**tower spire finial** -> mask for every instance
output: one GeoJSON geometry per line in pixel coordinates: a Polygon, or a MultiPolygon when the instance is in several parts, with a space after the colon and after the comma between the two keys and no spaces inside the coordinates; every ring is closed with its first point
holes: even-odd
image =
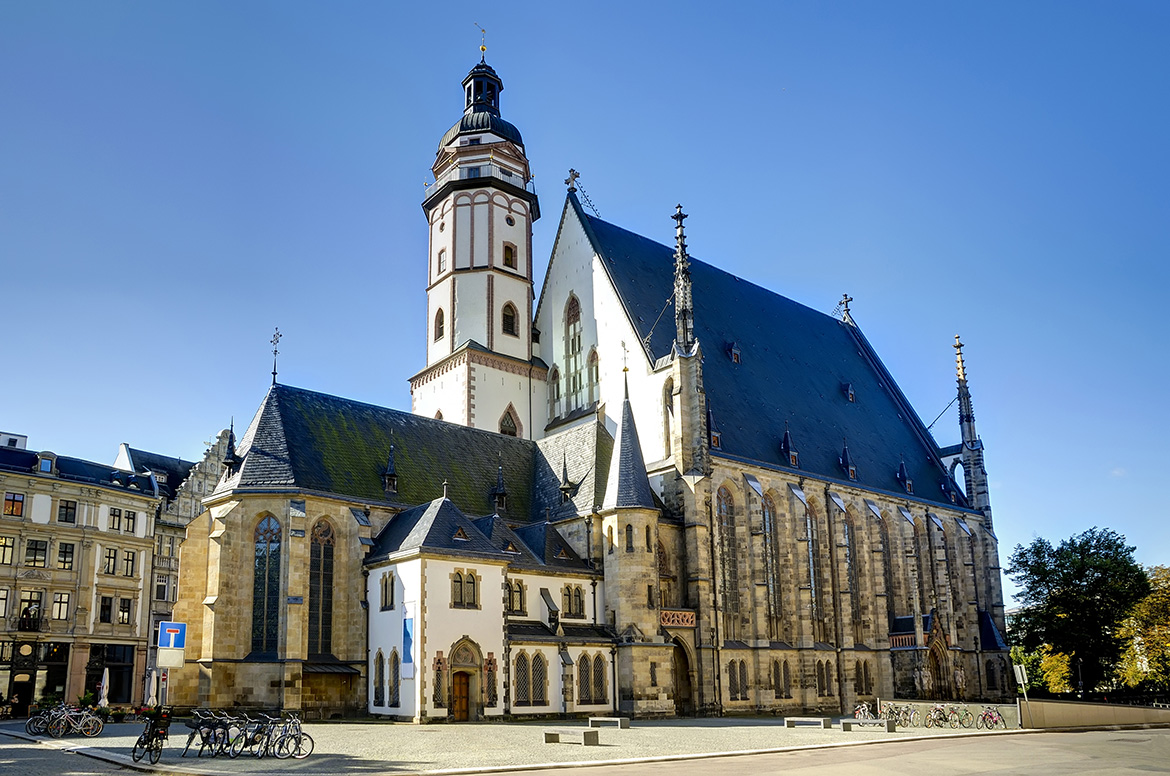
{"type": "Polygon", "coordinates": [[[486,30],[476,22],[474,24],[481,33],[481,44],[480,48],[481,54],[481,62],[485,62],[486,52],[486,30]]]}
{"type": "Polygon", "coordinates": [[[963,344],[960,339],[960,336],[956,334],[954,347],[956,351],[957,378],[961,383],[965,383],[967,379],[965,371],[965,365],[962,352],[963,344]]]}
{"type": "Polygon", "coordinates": [[[577,191],[576,182],[580,175],[574,168],[570,168],[568,176],[565,180],[565,183],[568,187],[568,192],[573,192],[577,191]]]}
{"type": "Polygon", "coordinates": [[[279,332],[279,328],[276,326],[274,336],[270,341],[274,358],[273,369],[272,373],[273,379],[272,384],[276,386],[277,372],[277,357],[279,352],[278,347],[279,342],[283,335],[279,332]]]}
{"type": "Polygon", "coordinates": [[[676,318],[676,343],[681,352],[690,352],[694,343],[693,320],[694,315],[690,272],[685,233],[684,222],[688,216],[683,212],[681,204],[677,204],[675,214],[670,217],[676,222],[675,281],[674,297],[676,318]]]}

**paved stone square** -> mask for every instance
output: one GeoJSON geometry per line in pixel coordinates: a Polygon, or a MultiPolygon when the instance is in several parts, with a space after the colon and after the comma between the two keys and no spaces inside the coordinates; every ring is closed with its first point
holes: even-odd
{"type": "MultiPolygon", "coordinates": [[[[196,758],[197,744],[184,759],[181,755],[189,730],[177,720],[159,766],[173,773],[177,767],[205,774],[280,773],[404,773],[518,768],[576,762],[601,762],[825,745],[975,732],[962,730],[910,728],[891,734],[876,728],[846,732],[808,727],[786,729],[779,717],[633,721],[629,730],[600,729],[600,747],[543,743],[542,730],[584,728],[583,720],[494,724],[490,723],[415,725],[375,722],[307,723],[304,728],[316,741],[315,753],[305,760],[256,759],[246,754],[233,761],[225,756],[196,758]]],[[[93,739],[74,737],[50,741],[56,747],[94,747],[129,761],[129,752],[141,729],[140,723],[109,724],[100,736],[93,739]]],[[[0,730],[23,733],[21,724],[4,724],[0,730]]],[[[0,735],[0,749],[13,739],[0,735]]]]}

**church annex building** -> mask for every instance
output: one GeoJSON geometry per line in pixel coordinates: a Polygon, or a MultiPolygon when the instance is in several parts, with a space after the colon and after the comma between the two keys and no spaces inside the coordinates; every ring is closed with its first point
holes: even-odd
{"type": "Polygon", "coordinates": [[[292,708],[323,715],[366,713],[415,722],[606,712],[645,716],[851,710],[855,701],[876,696],[1006,699],[1010,690],[998,550],[961,344],[956,342],[961,441],[940,449],[845,307],[841,318],[825,315],[689,256],[681,207],[669,247],[588,214],[578,200],[571,175],[543,288],[533,289],[532,223],[541,216],[520,131],[500,116],[501,79],[483,60],[464,78],[465,112],[440,141],[424,206],[429,233],[427,363],[412,379],[410,413],[274,383],[238,444],[232,436],[220,479],[182,545],[175,619],[188,623],[186,665],[170,673],[170,700],[180,706],[292,708]]]}

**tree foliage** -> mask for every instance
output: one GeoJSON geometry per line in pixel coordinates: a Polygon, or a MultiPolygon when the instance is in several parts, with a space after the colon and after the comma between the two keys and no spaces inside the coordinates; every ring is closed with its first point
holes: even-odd
{"type": "Polygon", "coordinates": [[[1155,566],[1146,570],[1151,584],[1151,592],[1135,605],[1129,616],[1121,623],[1119,634],[1125,645],[1119,670],[1122,681],[1129,686],[1150,689],[1170,689],[1170,567],[1155,566]]]}
{"type": "Polygon", "coordinates": [[[1134,605],[1150,593],[1150,584],[1146,573],[1133,557],[1135,547],[1126,545],[1125,537],[1111,530],[1095,527],[1063,541],[1056,548],[1044,538],[1036,538],[1029,546],[1017,545],[1011,556],[1007,574],[1022,588],[1017,597],[1023,607],[1015,619],[1015,634],[1025,648],[1034,650],[1047,643],[1053,652],[1071,656],[1071,678],[1075,683],[1079,668],[1086,690],[1091,691],[1107,676],[1111,675],[1124,649],[1119,627],[1134,605]]]}

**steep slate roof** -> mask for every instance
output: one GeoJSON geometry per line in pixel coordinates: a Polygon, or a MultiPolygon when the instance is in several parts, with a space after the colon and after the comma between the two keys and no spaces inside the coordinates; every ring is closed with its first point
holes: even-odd
{"type": "MultiPolygon", "coordinates": [[[[695,334],[704,352],[704,385],[712,417],[722,433],[722,448],[712,454],[755,461],[781,468],[789,468],[779,449],[787,420],[802,471],[830,479],[847,480],[838,463],[846,439],[860,486],[904,494],[895,477],[902,454],[915,487],[915,498],[950,504],[939,485],[949,478],[938,459],[937,447],[860,332],[855,327],[691,257],[695,334]],[[727,352],[733,342],[741,353],[741,364],[733,363],[727,352]],[[857,402],[848,402],[843,386],[853,387],[857,402]]],[[[649,360],[669,354],[674,340],[673,303],[662,313],[662,300],[671,298],[673,287],[673,249],[586,214],[572,192],[565,210],[573,208],[611,279],[639,335],[649,338],[649,360]],[[651,328],[660,315],[665,324],[651,328]]]]}
{"type": "Polygon", "coordinates": [[[166,475],[167,483],[159,483],[160,492],[169,498],[173,496],[182,482],[186,480],[191,470],[196,466],[195,462],[186,461],[182,459],[128,447],[132,464],[138,472],[147,469],[156,473],[162,472],[166,475]]]}
{"type": "Polygon", "coordinates": [[[42,473],[38,471],[38,451],[5,447],[0,447],[0,471],[35,474],[39,476],[55,477],[68,481],[87,483],[108,487],[123,487],[130,492],[135,492],[148,496],[156,495],[148,476],[125,472],[112,466],[54,454],[56,462],[56,474],[42,473]],[[122,485],[114,484],[115,477],[122,485]],[[137,488],[129,488],[132,483],[137,488]]]}
{"type": "Polygon", "coordinates": [[[434,553],[457,555],[474,555],[508,561],[509,556],[495,547],[476,527],[471,519],[466,516],[447,498],[438,498],[431,502],[404,511],[394,516],[376,537],[366,562],[375,562],[395,553],[422,550],[434,553]]]}
{"type": "Polygon", "coordinates": [[[590,566],[578,556],[570,545],[553,526],[546,522],[542,522],[512,527],[514,531],[524,542],[530,550],[540,561],[543,566],[570,571],[588,572],[592,570],[590,566]]]}
{"type": "Polygon", "coordinates": [[[243,462],[234,476],[222,480],[216,490],[296,488],[368,501],[387,502],[382,480],[390,445],[394,443],[398,491],[393,503],[424,504],[442,495],[442,481],[448,481],[448,496],[471,515],[493,512],[491,493],[497,482],[497,467],[501,465],[508,488],[508,516],[527,520],[531,513],[531,485],[536,447],[533,442],[280,384],[272,386],[236,449],[243,462]]]}
{"type": "Polygon", "coordinates": [[[533,519],[544,519],[547,510],[548,518],[554,521],[589,512],[603,501],[614,441],[601,421],[595,419],[591,422],[575,425],[536,441],[540,454],[535,457],[533,519]],[[568,479],[575,487],[569,503],[562,503],[560,487],[567,470],[568,479]]]}
{"type": "Polygon", "coordinates": [[[621,416],[614,448],[618,460],[611,461],[603,504],[607,508],[636,508],[655,509],[653,492],[650,486],[630,403],[627,382],[625,389],[621,416]]]}

